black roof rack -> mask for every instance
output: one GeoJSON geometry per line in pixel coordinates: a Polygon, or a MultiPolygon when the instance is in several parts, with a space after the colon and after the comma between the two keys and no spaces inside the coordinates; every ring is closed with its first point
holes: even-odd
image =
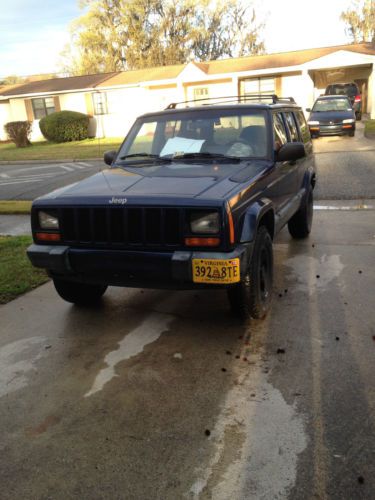
{"type": "Polygon", "coordinates": [[[220,104],[241,103],[245,103],[249,101],[258,101],[256,102],[270,101],[274,104],[288,102],[293,104],[297,104],[296,103],[293,97],[279,97],[275,94],[249,94],[251,95],[229,96],[197,99],[171,103],[164,109],[170,110],[171,109],[176,109],[180,105],[199,102],[204,101],[216,101],[214,102],[207,102],[206,104],[202,103],[202,105],[220,104]]]}

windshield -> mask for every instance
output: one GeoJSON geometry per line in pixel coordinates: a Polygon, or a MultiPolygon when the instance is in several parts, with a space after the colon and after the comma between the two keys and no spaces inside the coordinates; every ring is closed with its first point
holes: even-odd
{"type": "Polygon", "coordinates": [[[352,109],[350,102],[347,98],[339,98],[335,99],[325,99],[317,100],[312,110],[313,112],[334,111],[351,111],[352,109]]]}
{"type": "Polygon", "coordinates": [[[350,96],[354,96],[358,93],[357,90],[356,86],[351,84],[344,84],[340,85],[331,86],[328,93],[331,95],[340,95],[344,94],[350,96]]]}
{"type": "Polygon", "coordinates": [[[204,110],[169,113],[155,117],[138,119],[121,148],[118,158],[123,161],[146,160],[153,161],[159,158],[169,159],[194,158],[224,158],[228,157],[238,159],[250,157],[263,158],[267,156],[266,113],[262,110],[253,111],[208,109],[204,110]]]}

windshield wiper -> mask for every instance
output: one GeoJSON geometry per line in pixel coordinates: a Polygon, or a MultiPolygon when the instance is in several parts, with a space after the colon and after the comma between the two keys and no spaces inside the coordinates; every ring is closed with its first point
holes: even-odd
{"type": "Polygon", "coordinates": [[[246,158],[243,158],[232,156],[225,155],[220,153],[198,152],[195,152],[193,153],[187,153],[180,155],[176,155],[172,157],[172,160],[189,159],[201,158],[216,159],[227,159],[237,161],[241,161],[245,159],[246,158]]]}
{"type": "Polygon", "coordinates": [[[154,154],[144,153],[140,152],[142,153],[136,153],[122,156],[118,159],[122,160],[139,157],[141,158],[145,158],[158,159],[163,160],[170,161],[170,159],[165,157],[159,157],[161,156],[154,154]]]}

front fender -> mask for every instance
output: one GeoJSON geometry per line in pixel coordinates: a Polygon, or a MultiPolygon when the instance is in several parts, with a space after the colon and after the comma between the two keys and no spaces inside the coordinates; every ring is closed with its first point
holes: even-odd
{"type": "Polygon", "coordinates": [[[268,224],[267,225],[272,239],[274,235],[274,209],[272,201],[267,198],[263,198],[250,206],[246,211],[244,215],[243,220],[240,243],[250,242],[254,241],[261,218],[267,214],[268,214],[269,219],[267,219],[268,224]]]}
{"type": "Polygon", "coordinates": [[[305,190],[307,192],[310,186],[314,189],[317,180],[316,177],[316,172],[315,165],[313,162],[306,171],[303,179],[303,183],[302,186],[305,190]]]}

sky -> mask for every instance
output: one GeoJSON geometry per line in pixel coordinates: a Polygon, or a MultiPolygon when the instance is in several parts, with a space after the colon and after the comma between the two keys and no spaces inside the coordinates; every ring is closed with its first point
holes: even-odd
{"type": "MultiPolygon", "coordinates": [[[[34,74],[57,72],[59,68],[59,56],[65,45],[69,40],[69,24],[82,13],[78,5],[78,0],[2,0],[0,7],[0,77],[11,75],[24,76],[34,74]]],[[[289,51],[307,48],[330,46],[349,43],[345,34],[344,25],[339,19],[340,13],[351,4],[351,0],[255,0],[257,18],[264,19],[266,26],[263,35],[267,53],[289,51]]]]}

